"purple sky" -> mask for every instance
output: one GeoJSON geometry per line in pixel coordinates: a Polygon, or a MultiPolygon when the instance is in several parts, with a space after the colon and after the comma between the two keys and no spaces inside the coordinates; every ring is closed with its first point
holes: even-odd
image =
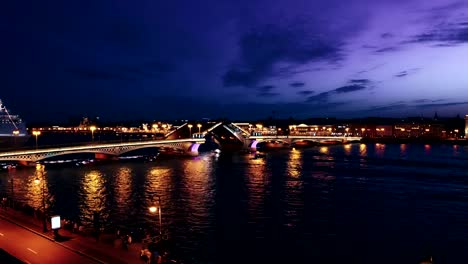
{"type": "Polygon", "coordinates": [[[28,120],[62,120],[70,116],[101,115],[105,120],[220,117],[248,119],[265,118],[275,112],[277,117],[306,117],[432,116],[436,110],[440,116],[468,115],[468,2],[443,0],[352,0],[348,1],[336,0],[315,1],[307,0],[159,1],[155,0],[141,1],[114,0],[100,1],[58,1],[8,1],[0,10],[1,97],[7,106],[28,120]]]}

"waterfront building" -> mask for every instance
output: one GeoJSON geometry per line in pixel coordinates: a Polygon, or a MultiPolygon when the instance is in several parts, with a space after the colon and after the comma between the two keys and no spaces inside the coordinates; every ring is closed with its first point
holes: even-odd
{"type": "Polygon", "coordinates": [[[467,139],[468,141],[468,113],[465,117],[465,139],[467,139]]]}

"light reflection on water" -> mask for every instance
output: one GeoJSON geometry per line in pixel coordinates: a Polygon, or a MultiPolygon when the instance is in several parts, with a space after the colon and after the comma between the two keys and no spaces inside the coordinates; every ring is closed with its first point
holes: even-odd
{"type": "MultiPolygon", "coordinates": [[[[219,158],[209,154],[194,158],[159,160],[155,163],[130,162],[75,168],[46,168],[46,191],[57,199],[50,209],[66,218],[79,219],[85,224],[92,225],[93,215],[98,214],[102,222],[133,228],[157,230],[157,217],[149,213],[148,208],[156,202],[156,195],[161,197],[164,226],[176,240],[182,256],[192,263],[224,263],[223,255],[232,256],[232,249],[242,247],[243,255],[252,254],[252,263],[278,262],[311,263],[300,259],[315,259],[319,263],[336,263],[343,260],[340,256],[345,256],[353,263],[374,263],[384,257],[390,262],[401,263],[403,258],[412,258],[424,251],[424,245],[430,244],[435,254],[450,255],[450,260],[459,260],[467,251],[451,249],[443,245],[457,238],[460,245],[468,245],[468,231],[464,222],[468,216],[468,148],[460,146],[397,144],[347,144],[299,150],[281,150],[267,153],[265,158],[251,159],[251,155],[227,155],[223,153],[219,158]],[[387,248],[392,248],[392,254],[388,254],[387,248]]],[[[0,173],[0,192],[9,193],[10,179],[14,176],[14,191],[18,199],[38,208],[41,200],[40,189],[34,182],[34,170],[26,169],[0,173]]]]}
{"type": "Polygon", "coordinates": [[[106,204],[108,197],[107,189],[106,189],[104,176],[103,173],[98,170],[91,170],[93,171],[86,172],[81,186],[80,192],[81,200],[80,198],[79,209],[80,213],[79,217],[82,225],[89,226],[93,225],[93,221],[96,215],[99,215],[99,219],[103,221],[104,223],[108,222],[109,212],[110,208],[107,207],[106,204]]]}

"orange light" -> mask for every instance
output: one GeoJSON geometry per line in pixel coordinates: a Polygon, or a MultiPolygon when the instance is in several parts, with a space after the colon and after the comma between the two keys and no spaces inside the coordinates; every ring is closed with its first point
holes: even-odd
{"type": "Polygon", "coordinates": [[[150,208],[149,206],[149,211],[152,213],[156,213],[157,211],[157,207],[155,206],[151,206],[150,208]]]}

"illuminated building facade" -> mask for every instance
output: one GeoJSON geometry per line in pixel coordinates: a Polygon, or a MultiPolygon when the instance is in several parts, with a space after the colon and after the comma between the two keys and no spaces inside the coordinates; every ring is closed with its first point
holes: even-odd
{"type": "Polygon", "coordinates": [[[468,115],[466,115],[465,118],[465,139],[467,139],[468,141],[468,115]]]}

